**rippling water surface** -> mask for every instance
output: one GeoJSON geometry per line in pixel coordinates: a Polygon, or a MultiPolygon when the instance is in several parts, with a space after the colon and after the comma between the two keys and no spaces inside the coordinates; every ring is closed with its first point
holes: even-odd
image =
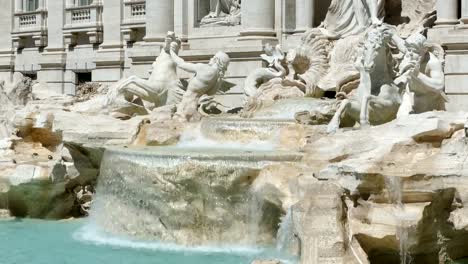
{"type": "MultiPolygon", "coordinates": [[[[248,264],[255,259],[267,259],[280,257],[273,250],[236,247],[228,247],[220,248],[216,247],[186,248],[178,246],[146,241],[136,241],[104,235],[92,227],[87,225],[82,221],[67,221],[53,222],[33,220],[14,220],[10,221],[0,221],[0,263],[11,264],[80,264],[84,263],[89,264],[190,264],[248,264]]],[[[293,263],[288,261],[285,263],[293,263]]]]}

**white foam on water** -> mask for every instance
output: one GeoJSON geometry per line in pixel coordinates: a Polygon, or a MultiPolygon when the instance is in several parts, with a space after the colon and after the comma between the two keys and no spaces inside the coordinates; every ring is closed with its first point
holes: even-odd
{"type": "Polygon", "coordinates": [[[107,234],[94,225],[88,224],[78,230],[73,234],[73,238],[76,240],[102,246],[112,246],[125,248],[160,251],[185,252],[214,253],[243,254],[241,255],[256,255],[262,253],[264,250],[260,248],[252,247],[233,246],[229,245],[221,246],[197,246],[191,247],[179,245],[171,243],[166,243],[154,241],[139,241],[107,234]]]}
{"type": "Polygon", "coordinates": [[[141,241],[110,235],[102,231],[95,225],[91,223],[88,223],[73,233],[73,239],[85,243],[90,243],[99,246],[108,246],[122,248],[127,248],[137,250],[146,250],[172,252],[190,253],[213,254],[225,254],[246,256],[255,258],[266,259],[276,259],[285,264],[296,264],[297,262],[294,258],[286,257],[278,252],[272,251],[272,249],[249,246],[228,245],[218,246],[197,246],[191,247],[168,243],[153,241],[141,241]]]}

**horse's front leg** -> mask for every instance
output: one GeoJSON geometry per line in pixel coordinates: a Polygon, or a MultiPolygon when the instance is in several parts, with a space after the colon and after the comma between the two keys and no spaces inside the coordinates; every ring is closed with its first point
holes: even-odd
{"type": "Polygon", "coordinates": [[[369,104],[373,97],[376,97],[372,95],[365,95],[362,99],[361,105],[360,118],[360,123],[361,127],[365,127],[370,126],[369,117],[369,104]]]}
{"type": "Polygon", "coordinates": [[[351,103],[349,99],[344,99],[341,103],[333,118],[332,119],[327,128],[327,133],[334,133],[339,129],[341,121],[342,116],[347,110],[350,107],[351,103]]]}

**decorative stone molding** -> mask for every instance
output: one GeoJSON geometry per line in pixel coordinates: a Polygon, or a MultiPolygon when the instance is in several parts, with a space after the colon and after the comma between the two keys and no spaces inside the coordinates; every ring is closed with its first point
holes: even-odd
{"type": "Polygon", "coordinates": [[[102,21],[102,13],[103,7],[102,2],[98,1],[94,1],[91,5],[83,6],[67,6],[65,9],[65,25],[63,29],[64,41],[66,45],[71,46],[76,45],[76,36],[81,33],[83,33],[87,35],[89,39],[89,43],[93,44],[97,44],[102,43],[102,34],[103,30],[102,21]]]}
{"type": "Polygon", "coordinates": [[[132,42],[136,41],[136,30],[142,29],[146,27],[146,0],[125,0],[123,4],[124,6],[124,14],[123,21],[121,27],[121,31],[125,41],[128,42],[132,42]]]}
{"type": "Polygon", "coordinates": [[[43,47],[47,46],[47,10],[39,9],[31,12],[27,12],[17,11],[14,15],[14,28],[12,32],[12,36],[13,44],[15,48],[23,48],[25,43],[25,39],[32,38],[36,47],[43,47]]]}

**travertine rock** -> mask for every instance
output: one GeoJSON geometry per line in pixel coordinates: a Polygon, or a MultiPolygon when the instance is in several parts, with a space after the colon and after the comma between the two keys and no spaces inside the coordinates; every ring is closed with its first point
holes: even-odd
{"type": "Polygon", "coordinates": [[[343,131],[333,135],[326,135],[311,141],[304,149],[306,155],[303,163],[294,165],[279,164],[263,169],[254,183],[254,191],[271,203],[283,208],[284,213],[292,207],[293,231],[301,241],[301,263],[399,263],[401,247],[413,258],[412,263],[439,263],[439,257],[445,259],[462,259],[466,243],[466,215],[465,204],[468,199],[466,195],[466,183],[468,150],[463,129],[468,113],[427,112],[423,114],[407,116],[383,125],[369,128],[343,131]]]}

